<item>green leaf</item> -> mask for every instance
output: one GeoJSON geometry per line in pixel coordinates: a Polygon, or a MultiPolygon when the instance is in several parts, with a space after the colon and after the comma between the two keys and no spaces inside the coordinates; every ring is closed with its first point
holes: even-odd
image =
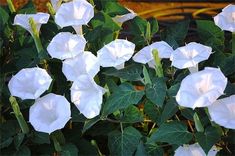
{"type": "Polygon", "coordinates": [[[138,108],[133,105],[130,105],[130,106],[126,108],[124,112],[124,116],[121,118],[121,122],[125,122],[132,123],[140,122],[144,120],[143,114],[140,112],[138,108]]]}
{"type": "Polygon", "coordinates": [[[167,90],[164,78],[154,78],[152,81],[152,85],[148,84],[146,86],[146,96],[150,101],[159,106],[162,107],[165,99],[166,93],[166,88],[167,90]]]}
{"type": "Polygon", "coordinates": [[[31,141],[38,144],[50,144],[50,139],[49,134],[40,132],[36,132],[36,130],[33,134],[33,139],[32,137],[31,141]]]}
{"type": "Polygon", "coordinates": [[[145,147],[142,141],[141,140],[138,146],[136,151],[135,156],[147,156],[147,151],[146,153],[145,147]]]}
{"type": "Polygon", "coordinates": [[[175,115],[178,110],[178,105],[176,101],[174,100],[176,99],[170,99],[166,104],[163,109],[161,116],[161,123],[162,123],[169,119],[170,118],[174,115],[175,115]]]}
{"type": "Polygon", "coordinates": [[[69,144],[64,145],[62,148],[61,156],[78,156],[78,151],[77,147],[73,144],[69,143],[69,144]]]}
{"type": "Polygon", "coordinates": [[[226,76],[231,75],[235,73],[235,57],[233,54],[232,56],[226,57],[226,58],[221,60],[218,65],[221,70],[224,74],[226,76]]]}
{"type": "Polygon", "coordinates": [[[177,83],[173,85],[167,90],[168,97],[169,96],[173,97],[176,96],[178,91],[180,87],[180,83],[177,83]]]}
{"type": "Polygon", "coordinates": [[[196,20],[197,27],[197,31],[201,41],[205,44],[212,47],[213,49],[214,50],[219,51],[223,51],[224,45],[224,33],[218,26],[217,27],[213,21],[205,20],[196,20]]]}
{"type": "Polygon", "coordinates": [[[108,134],[108,145],[110,152],[111,155],[122,156],[124,156],[133,155],[134,151],[135,151],[139,143],[142,136],[139,131],[132,127],[128,127],[123,130],[123,133],[119,131],[112,131],[112,132],[108,134]]]}
{"type": "Polygon", "coordinates": [[[14,144],[17,150],[18,149],[19,149],[20,146],[23,141],[25,135],[23,134],[25,133],[18,133],[14,138],[14,144]]]}
{"type": "Polygon", "coordinates": [[[220,140],[221,134],[215,127],[208,127],[206,128],[204,133],[200,132],[197,132],[195,135],[196,139],[205,152],[206,154],[210,150],[212,146],[220,140]]]}
{"type": "Polygon", "coordinates": [[[147,44],[147,39],[145,37],[147,25],[147,21],[145,19],[141,19],[143,18],[136,16],[138,17],[136,17],[130,21],[128,27],[127,26],[128,30],[127,31],[129,32],[131,36],[133,36],[132,42],[136,44],[138,47],[138,45],[143,46],[147,44]]]}
{"type": "Polygon", "coordinates": [[[161,34],[161,39],[165,41],[169,44],[175,49],[176,48],[180,46],[178,45],[182,45],[187,34],[189,26],[190,21],[188,20],[184,20],[186,21],[182,21],[175,24],[172,24],[165,29],[161,34]]]}
{"type": "Polygon", "coordinates": [[[194,121],[193,120],[194,111],[190,108],[184,108],[182,109],[181,110],[182,117],[183,115],[186,119],[194,121]]]}
{"type": "Polygon", "coordinates": [[[164,154],[164,153],[163,149],[156,144],[154,143],[146,143],[145,145],[147,153],[149,154],[147,155],[154,156],[163,156],[164,154]]]}
{"type": "Polygon", "coordinates": [[[20,148],[20,150],[15,153],[14,156],[30,156],[31,155],[31,151],[30,150],[27,146],[24,146],[20,148]]]}
{"type": "Polygon", "coordinates": [[[161,118],[160,113],[160,108],[156,106],[156,105],[149,101],[147,101],[144,105],[144,113],[153,121],[157,123],[160,122],[160,116],[161,118]]]}
{"type": "Polygon", "coordinates": [[[204,130],[204,128],[199,117],[195,111],[193,118],[195,123],[196,130],[199,132],[203,132],[204,130]]]}
{"type": "Polygon", "coordinates": [[[133,64],[135,65],[130,65],[125,67],[125,68],[118,70],[114,68],[110,68],[104,72],[102,73],[109,76],[111,76],[117,77],[130,81],[138,81],[142,80],[141,73],[142,75],[142,66],[137,64],[133,64]]]}
{"type": "Polygon", "coordinates": [[[83,127],[82,133],[84,133],[86,131],[99,121],[100,121],[100,117],[98,115],[97,117],[90,119],[86,120],[83,127]]]}
{"type": "Polygon", "coordinates": [[[184,123],[180,122],[172,121],[174,122],[165,123],[161,125],[160,126],[157,130],[158,131],[153,132],[148,142],[166,142],[170,144],[174,144],[181,145],[187,143],[191,140],[193,135],[187,130],[187,126],[184,123]]]}
{"type": "Polygon", "coordinates": [[[0,18],[0,22],[1,30],[3,27],[3,25],[7,24],[9,18],[9,14],[1,7],[0,8],[0,16],[1,14],[0,18]]]}
{"type": "Polygon", "coordinates": [[[113,31],[117,31],[121,29],[119,25],[118,27],[118,24],[115,23],[109,15],[103,12],[99,12],[92,18],[91,23],[92,27],[94,28],[100,26],[102,26],[102,28],[107,28],[113,31]]]}
{"type": "Polygon", "coordinates": [[[124,83],[120,85],[114,93],[110,95],[106,102],[103,106],[102,115],[102,117],[104,117],[120,109],[124,109],[133,104],[137,104],[140,101],[144,94],[144,91],[139,91],[135,90],[135,89],[131,84],[127,83],[124,83]]]}
{"type": "Polygon", "coordinates": [[[104,12],[111,16],[112,17],[114,17],[116,15],[121,15],[129,13],[126,8],[125,8],[118,3],[117,2],[109,1],[105,1],[102,3],[104,12]]]}
{"type": "Polygon", "coordinates": [[[151,27],[151,36],[153,37],[154,34],[158,32],[159,28],[159,26],[156,18],[150,18],[149,20],[151,27]]]}

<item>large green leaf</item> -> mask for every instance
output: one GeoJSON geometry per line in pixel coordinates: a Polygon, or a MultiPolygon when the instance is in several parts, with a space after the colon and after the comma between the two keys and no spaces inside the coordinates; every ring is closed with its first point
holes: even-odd
{"type": "Polygon", "coordinates": [[[157,107],[156,105],[149,101],[147,101],[144,105],[144,112],[152,121],[157,123],[161,121],[160,107],[157,107]]]}
{"type": "Polygon", "coordinates": [[[159,106],[162,107],[163,104],[165,99],[166,93],[166,84],[164,78],[155,78],[152,80],[152,84],[147,84],[146,87],[146,96],[150,101],[159,106]]]}
{"type": "Polygon", "coordinates": [[[142,136],[139,131],[132,127],[128,127],[124,129],[123,132],[117,131],[112,131],[108,136],[108,144],[110,152],[110,155],[121,156],[128,156],[133,155],[139,143],[142,136]]]}
{"type": "Polygon", "coordinates": [[[205,130],[205,132],[198,132],[195,134],[196,138],[196,139],[205,152],[205,153],[209,153],[208,152],[215,143],[217,143],[217,140],[218,142],[221,136],[221,133],[214,127],[207,127],[205,130]]]}
{"type": "Polygon", "coordinates": [[[61,155],[64,156],[77,156],[78,155],[78,151],[77,147],[73,144],[69,143],[70,144],[65,144],[62,148],[62,150],[61,155]]]}
{"type": "Polygon", "coordinates": [[[90,119],[86,120],[84,124],[82,132],[84,133],[86,131],[99,121],[100,121],[100,119],[98,115],[97,117],[90,119]]]}
{"type": "Polygon", "coordinates": [[[137,149],[135,153],[135,156],[147,156],[147,153],[144,145],[142,141],[140,141],[139,146],[138,144],[137,149]]]}
{"type": "Polygon", "coordinates": [[[40,132],[34,132],[32,137],[31,141],[38,144],[46,144],[44,143],[49,144],[50,143],[50,139],[49,134],[40,132]]]}
{"type": "Polygon", "coordinates": [[[102,117],[104,117],[112,113],[117,110],[122,109],[124,109],[133,104],[137,104],[140,101],[144,94],[144,91],[139,91],[135,90],[134,86],[128,83],[124,83],[120,85],[114,93],[110,95],[106,102],[103,106],[102,115],[102,117]]]}
{"type": "Polygon", "coordinates": [[[139,110],[138,108],[133,105],[130,105],[129,107],[125,109],[123,117],[121,119],[122,122],[134,123],[143,121],[144,119],[143,115],[139,110]]]}
{"type": "Polygon", "coordinates": [[[142,67],[141,65],[133,64],[135,65],[130,65],[125,67],[125,68],[118,70],[114,68],[110,68],[104,72],[102,73],[106,75],[118,77],[129,81],[138,81],[144,79],[141,77],[142,71],[142,67]]]}
{"type": "Polygon", "coordinates": [[[148,141],[149,142],[166,142],[170,144],[174,144],[181,145],[189,142],[192,138],[192,134],[187,130],[187,126],[184,123],[180,122],[172,121],[174,122],[165,123],[163,124],[153,133],[148,141]]]}
{"type": "Polygon", "coordinates": [[[177,107],[178,105],[176,101],[174,100],[176,99],[170,99],[166,104],[163,109],[161,116],[161,123],[165,122],[165,121],[174,115],[176,115],[174,114],[178,111],[178,107],[177,107]]]}
{"type": "Polygon", "coordinates": [[[104,12],[113,17],[113,16],[117,15],[121,15],[129,13],[126,8],[125,8],[118,3],[113,1],[102,1],[102,4],[104,12]]]}
{"type": "Polygon", "coordinates": [[[161,38],[173,47],[174,49],[178,47],[178,46],[183,44],[188,31],[190,21],[188,20],[184,21],[182,21],[175,24],[173,24],[167,27],[161,34],[161,38]]]}
{"type": "Polygon", "coordinates": [[[196,21],[197,27],[197,31],[199,35],[201,41],[205,44],[212,47],[213,49],[214,50],[219,51],[223,51],[224,45],[224,33],[218,26],[217,27],[213,21],[205,20],[198,20],[196,21]]]}
{"type": "Polygon", "coordinates": [[[221,60],[218,65],[223,73],[224,73],[225,76],[231,75],[235,73],[235,56],[233,55],[228,57],[227,57],[221,60]]]}

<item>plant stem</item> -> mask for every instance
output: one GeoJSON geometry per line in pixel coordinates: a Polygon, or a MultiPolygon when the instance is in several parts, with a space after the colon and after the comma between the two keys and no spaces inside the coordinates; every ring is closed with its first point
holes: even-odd
{"type": "Polygon", "coordinates": [[[27,124],[21,112],[18,104],[15,98],[16,97],[11,96],[9,99],[10,102],[13,109],[15,115],[20,126],[23,133],[26,134],[29,132],[29,129],[27,124]]]}
{"type": "Polygon", "coordinates": [[[16,10],[12,2],[12,0],[7,0],[7,2],[9,9],[11,13],[15,13],[16,11],[16,10]]]}
{"type": "Polygon", "coordinates": [[[232,54],[235,55],[235,32],[233,32],[232,35],[232,54]]]}
{"type": "Polygon", "coordinates": [[[121,132],[123,135],[123,125],[121,121],[120,124],[121,132]]]}

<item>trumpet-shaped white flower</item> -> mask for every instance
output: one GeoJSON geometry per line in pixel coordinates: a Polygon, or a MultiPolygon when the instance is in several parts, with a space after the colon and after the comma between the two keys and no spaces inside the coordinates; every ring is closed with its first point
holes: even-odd
{"type": "Polygon", "coordinates": [[[74,58],[70,59],[65,59],[67,60],[63,61],[62,71],[66,77],[68,81],[74,81],[81,75],[87,74],[91,77],[93,78],[100,70],[100,65],[98,61],[97,57],[90,52],[82,52],[74,58]]]}
{"type": "Polygon", "coordinates": [[[50,93],[38,99],[36,99],[35,103],[30,107],[29,114],[29,121],[32,125],[36,131],[48,133],[52,133],[52,132],[57,130],[62,129],[69,120],[71,116],[70,104],[64,96],[58,95],[51,93],[50,93]]]}
{"type": "Polygon", "coordinates": [[[20,70],[17,74],[13,76],[9,82],[8,87],[12,96],[16,96],[21,98],[22,100],[27,99],[36,99],[49,88],[52,81],[51,77],[50,76],[46,71],[45,69],[41,69],[41,68],[36,67],[34,68],[27,68],[20,70]]]}
{"type": "Polygon", "coordinates": [[[97,52],[97,56],[102,67],[115,67],[116,69],[120,69],[124,68],[124,63],[129,60],[132,56],[134,52],[135,46],[133,43],[126,40],[121,39],[117,39],[113,41],[106,45],[97,52]]]}
{"type": "Polygon", "coordinates": [[[33,18],[34,22],[35,22],[37,31],[39,32],[42,24],[46,24],[48,22],[50,15],[46,13],[38,13],[36,14],[17,14],[14,19],[14,25],[18,25],[22,27],[28,31],[32,36],[33,32],[33,31],[29,23],[29,19],[32,18],[33,18]]]}
{"type": "Polygon", "coordinates": [[[133,60],[136,62],[138,62],[144,64],[148,63],[148,64],[151,68],[155,68],[155,64],[152,52],[153,49],[157,49],[160,58],[170,58],[171,55],[173,51],[172,47],[165,42],[163,41],[158,41],[160,42],[155,42],[150,45],[145,47],[138,52],[133,56],[133,60]]]}
{"type": "Polygon", "coordinates": [[[132,10],[127,8],[127,10],[131,13],[129,13],[122,15],[118,15],[113,18],[114,21],[118,23],[122,23],[121,24],[127,21],[132,19],[138,15],[132,10]]]}
{"type": "Polygon", "coordinates": [[[103,95],[105,92],[104,88],[101,87],[95,83],[95,82],[90,76],[86,75],[82,75],[78,77],[76,81],[74,81],[72,86],[71,89],[71,100],[76,106],[81,113],[87,118],[92,118],[100,114],[101,107],[103,95]]]}
{"type": "Polygon", "coordinates": [[[231,5],[231,4],[227,6],[223,9],[222,8],[222,12],[218,14],[218,15],[214,17],[214,20],[215,24],[223,30],[229,31],[231,32],[235,32],[235,5],[231,5]]]}
{"type": "Polygon", "coordinates": [[[48,52],[52,58],[56,58],[62,60],[70,58],[72,58],[83,52],[85,48],[86,42],[85,38],[81,35],[71,34],[73,33],[67,32],[61,32],[54,37],[48,46],[47,49],[48,52]]]}
{"type": "Polygon", "coordinates": [[[211,117],[212,121],[213,121],[222,126],[231,129],[235,129],[235,95],[233,95],[231,96],[226,98],[220,99],[216,101],[211,105],[208,107],[209,113],[211,117]]]}
{"type": "Polygon", "coordinates": [[[179,105],[186,107],[194,108],[199,107],[204,107],[208,106],[212,104],[216,101],[218,97],[222,95],[224,91],[227,84],[227,79],[220,70],[221,69],[207,67],[203,70],[189,75],[182,80],[180,88],[176,96],[176,101],[177,101],[179,105]]]}
{"type": "Polygon", "coordinates": [[[202,61],[207,60],[212,52],[212,48],[198,43],[192,42],[190,43],[185,45],[185,46],[177,48],[172,54],[170,59],[172,62],[172,66],[173,66],[180,69],[188,68],[193,67],[197,67],[198,63],[199,63],[202,61]]]}
{"type": "Polygon", "coordinates": [[[188,145],[184,145],[177,148],[174,155],[175,156],[216,156],[216,155],[218,151],[214,145],[210,150],[207,155],[206,154],[198,143],[194,143],[196,144],[188,145]]]}
{"type": "Polygon", "coordinates": [[[62,28],[67,26],[71,26],[74,27],[75,31],[78,32],[80,31],[81,25],[87,25],[90,20],[94,17],[94,9],[92,5],[85,0],[74,0],[72,1],[67,3],[63,3],[57,11],[55,17],[55,22],[62,28]]]}

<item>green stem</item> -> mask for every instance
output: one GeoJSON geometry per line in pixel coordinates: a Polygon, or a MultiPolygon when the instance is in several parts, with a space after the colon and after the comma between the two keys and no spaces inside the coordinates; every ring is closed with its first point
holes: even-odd
{"type": "Polygon", "coordinates": [[[232,54],[235,55],[235,32],[233,32],[232,35],[232,54]]]}
{"type": "MultiPolygon", "coordinates": [[[[40,53],[43,51],[43,47],[41,41],[39,37],[39,35],[33,35],[33,37],[36,47],[38,54],[42,54],[40,53]]],[[[39,55],[39,56],[40,56],[41,55],[39,55]]]]}
{"type": "Polygon", "coordinates": [[[14,113],[21,128],[23,133],[26,134],[29,132],[29,129],[27,124],[21,112],[18,104],[15,98],[16,97],[11,96],[9,99],[10,102],[13,109],[14,113]]]}
{"type": "Polygon", "coordinates": [[[12,2],[12,0],[7,0],[8,6],[10,10],[11,13],[15,13],[16,11],[16,10],[12,2]]]}
{"type": "Polygon", "coordinates": [[[123,134],[124,133],[123,128],[123,124],[124,123],[120,122],[121,133],[123,134]]]}

